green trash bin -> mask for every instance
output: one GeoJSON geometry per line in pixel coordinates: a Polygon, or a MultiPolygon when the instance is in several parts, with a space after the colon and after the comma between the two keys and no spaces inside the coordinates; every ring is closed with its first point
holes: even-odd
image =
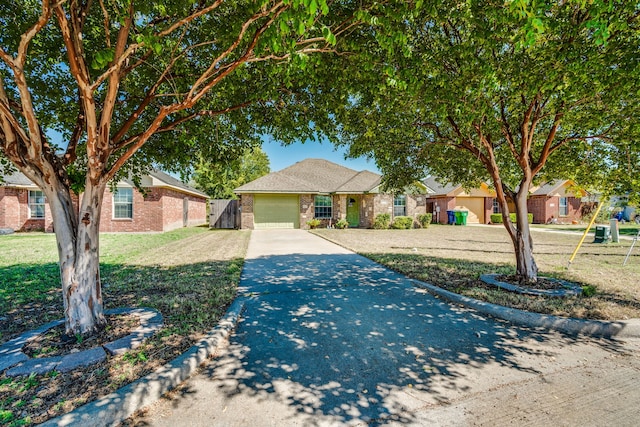
{"type": "Polygon", "coordinates": [[[463,223],[462,215],[462,211],[456,211],[458,210],[454,211],[455,219],[455,225],[462,225],[463,223]]]}
{"type": "Polygon", "coordinates": [[[461,225],[467,225],[467,221],[468,211],[460,211],[461,219],[461,225]]]}

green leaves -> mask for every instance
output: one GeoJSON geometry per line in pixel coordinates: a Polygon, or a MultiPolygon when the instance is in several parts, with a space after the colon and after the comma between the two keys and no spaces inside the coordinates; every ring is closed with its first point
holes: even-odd
{"type": "Polygon", "coordinates": [[[114,60],[114,49],[106,49],[101,51],[96,52],[91,62],[91,68],[95,70],[99,70],[104,68],[110,63],[114,60]]]}

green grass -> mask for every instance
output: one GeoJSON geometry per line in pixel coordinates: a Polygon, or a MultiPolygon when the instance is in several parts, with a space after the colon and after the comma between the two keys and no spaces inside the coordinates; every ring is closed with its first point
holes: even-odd
{"type": "MultiPolygon", "coordinates": [[[[532,225],[532,227],[550,229],[558,231],[567,231],[579,233],[583,234],[587,226],[583,224],[579,225],[532,225]]],[[[629,236],[633,237],[637,235],[640,230],[640,225],[633,223],[628,223],[619,224],[619,234],[622,236],[629,236]]],[[[609,226],[609,224],[594,224],[589,231],[593,234],[597,225],[604,225],[609,226]]]]}
{"type": "MultiPolygon", "coordinates": [[[[235,297],[250,233],[241,231],[214,231],[204,228],[185,228],[165,233],[143,234],[101,234],[101,277],[105,308],[128,307],[149,307],[159,310],[164,317],[165,327],[135,351],[110,359],[83,372],[12,379],[0,375],[0,425],[23,425],[42,422],[49,418],[66,412],[81,404],[105,394],[146,374],[181,354],[214,327],[235,297]]],[[[26,233],[0,236],[0,318],[0,343],[10,339],[18,334],[63,316],[55,235],[40,233],[26,233]]]]}

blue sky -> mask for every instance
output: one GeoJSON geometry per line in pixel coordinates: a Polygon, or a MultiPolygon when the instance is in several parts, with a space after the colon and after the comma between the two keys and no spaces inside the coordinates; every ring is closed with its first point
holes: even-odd
{"type": "Polygon", "coordinates": [[[280,143],[272,141],[265,141],[262,145],[263,151],[268,155],[272,172],[281,170],[295,163],[308,158],[318,158],[327,160],[358,171],[367,170],[378,173],[380,172],[374,161],[365,158],[349,159],[345,160],[346,147],[341,147],[335,148],[331,143],[327,142],[322,143],[309,141],[304,143],[298,142],[284,147],[280,143]]]}

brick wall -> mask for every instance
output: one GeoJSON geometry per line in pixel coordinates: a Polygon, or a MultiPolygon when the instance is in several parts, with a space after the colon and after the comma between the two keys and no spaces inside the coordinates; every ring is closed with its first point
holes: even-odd
{"type": "Polygon", "coordinates": [[[428,201],[433,203],[434,215],[434,221],[436,221],[435,214],[438,206],[440,209],[438,222],[442,224],[447,224],[448,217],[447,216],[447,210],[454,210],[456,205],[456,201],[455,197],[429,197],[428,201]]]}
{"type": "Polygon", "coordinates": [[[549,197],[545,196],[535,196],[529,198],[527,202],[528,211],[533,214],[533,222],[542,224],[550,222],[554,218],[561,223],[569,223],[573,221],[578,221],[582,218],[581,206],[581,202],[580,198],[572,197],[567,197],[567,203],[568,211],[566,216],[560,216],[560,197],[558,196],[549,197]]]}
{"type": "Polygon", "coordinates": [[[361,197],[361,205],[360,226],[367,228],[372,228],[374,223],[375,215],[374,217],[375,195],[373,194],[367,194],[362,196],[361,197]]]}
{"type": "Polygon", "coordinates": [[[254,229],[254,212],[253,208],[254,204],[254,199],[252,194],[241,194],[240,197],[240,209],[241,213],[240,226],[241,229],[254,229]]]}
{"type": "Polygon", "coordinates": [[[308,194],[301,194],[299,197],[299,225],[300,229],[310,229],[306,222],[314,218],[314,212],[315,214],[314,205],[314,195],[308,194]]]}
{"type": "Polygon", "coordinates": [[[169,231],[184,226],[183,210],[185,197],[188,201],[188,213],[187,226],[203,225],[206,221],[206,200],[181,193],[170,189],[155,187],[147,190],[146,196],[133,188],[133,218],[127,219],[119,219],[113,218],[113,194],[108,188],[105,192],[101,215],[100,231],[105,232],[156,232],[169,231]]]}

